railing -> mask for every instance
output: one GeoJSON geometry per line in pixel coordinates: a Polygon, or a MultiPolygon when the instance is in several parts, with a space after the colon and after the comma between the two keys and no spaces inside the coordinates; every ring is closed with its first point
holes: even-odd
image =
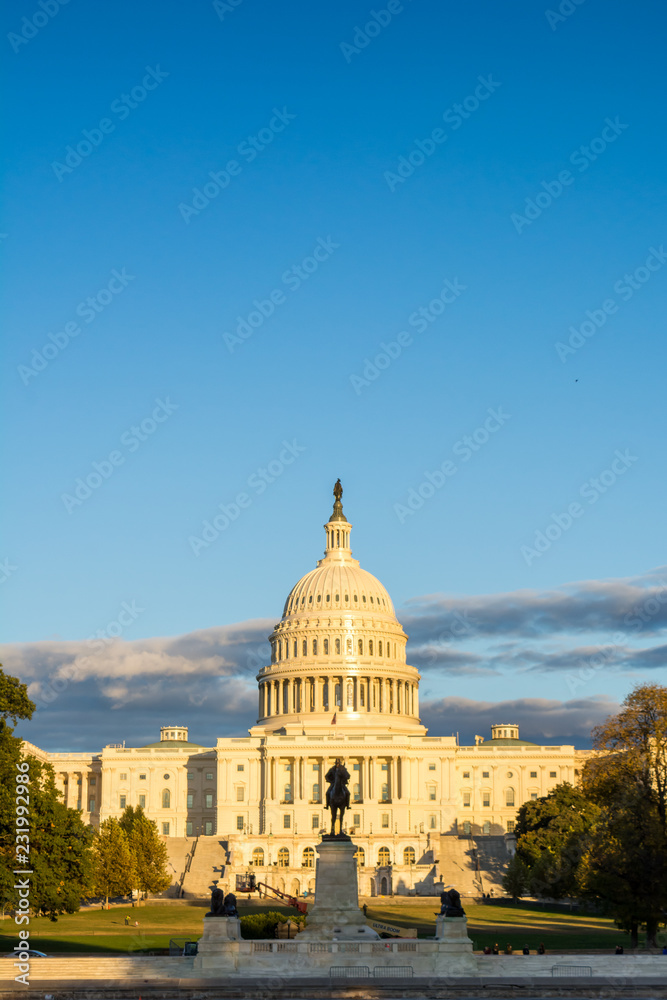
{"type": "Polygon", "coordinates": [[[349,967],[331,966],[329,972],[330,978],[370,978],[370,968],[366,966],[349,967]]]}
{"type": "Polygon", "coordinates": [[[410,966],[375,966],[373,972],[374,978],[412,978],[414,975],[414,969],[410,966]]]}
{"type": "Polygon", "coordinates": [[[551,968],[551,973],[552,977],[592,977],[592,967],[588,966],[562,965],[556,965],[551,968]]]}

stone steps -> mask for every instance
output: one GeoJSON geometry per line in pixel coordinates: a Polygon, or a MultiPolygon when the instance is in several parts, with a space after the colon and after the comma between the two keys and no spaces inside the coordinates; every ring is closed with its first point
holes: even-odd
{"type": "Polygon", "coordinates": [[[211,894],[214,879],[220,880],[224,877],[227,855],[226,842],[221,840],[217,837],[200,837],[197,844],[190,870],[186,875],[183,884],[183,897],[188,898],[205,897],[211,894]]]}

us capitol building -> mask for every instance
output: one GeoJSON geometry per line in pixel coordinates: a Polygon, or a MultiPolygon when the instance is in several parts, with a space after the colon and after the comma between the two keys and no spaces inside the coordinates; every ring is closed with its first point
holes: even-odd
{"type": "Polygon", "coordinates": [[[190,742],[187,727],[163,726],[159,741],[139,748],[111,745],[96,753],[46,753],[29,744],[25,749],[52,763],[66,805],[81,809],[84,821],[97,825],[109,816],[120,817],[126,805],[142,806],[168,843],[176,893],[204,895],[215,877],[223,888],[233,891],[248,870],[259,880],[295,895],[314,890],[314,848],[330,819],[324,807],[325,774],[339,756],[349,770],[351,800],[344,827],[357,844],[361,894],[431,893],[452,882],[464,891],[487,891],[498,882],[512,849],[516,811],[524,801],[542,796],[560,782],[575,783],[586,754],[568,746],[542,746],[520,739],[517,724],[492,725],[491,738],[476,737],[474,746],[459,746],[456,737],[429,736],[419,717],[419,672],[406,662],[406,637],[385,587],[351,556],[351,525],[345,516],[338,481],[332,515],[324,527],[327,549],[315,568],[298,581],[287,597],[281,619],[270,635],[271,662],[258,671],[258,720],[245,737],[218,739],[215,748],[190,742]]]}

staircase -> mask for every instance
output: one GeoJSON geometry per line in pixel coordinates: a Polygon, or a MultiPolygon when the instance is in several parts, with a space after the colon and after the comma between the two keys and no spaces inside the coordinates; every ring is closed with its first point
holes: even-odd
{"type": "Polygon", "coordinates": [[[510,858],[503,835],[476,838],[475,842],[483,884],[483,891],[487,893],[493,888],[495,895],[504,895],[502,880],[510,858]]]}
{"type": "Polygon", "coordinates": [[[168,855],[167,870],[172,880],[171,886],[164,892],[156,896],[169,897],[178,897],[180,893],[180,885],[185,869],[187,856],[195,842],[195,838],[181,837],[164,837],[160,837],[167,847],[168,855]]]}
{"type": "Polygon", "coordinates": [[[186,898],[208,897],[213,889],[213,880],[223,880],[225,873],[225,869],[228,862],[227,843],[214,836],[200,836],[197,841],[189,869],[185,874],[182,887],[182,896],[186,898]]]}
{"type": "Polygon", "coordinates": [[[439,860],[439,869],[443,882],[447,885],[452,885],[463,895],[478,895],[482,892],[480,876],[477,867],[477,860],[474,842],[467,838],[461,838],[455,835],[442,835],[440,839],[439,860]]]}

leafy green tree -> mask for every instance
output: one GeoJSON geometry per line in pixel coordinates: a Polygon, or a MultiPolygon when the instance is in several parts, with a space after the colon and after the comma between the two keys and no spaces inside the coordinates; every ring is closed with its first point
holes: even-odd
{"type": "Polygon", "coordinates": [[[619,926],[630,931],[636,947],[639,926],[646,927],[647,945],[655,945],[657,932],[667,908],[667,687],[656,684],[644,684],[637,687],[624,701],[620,713],[610,717],[593,731],[594,756],[585,764],[582,782],[586,794],[600,805],[601,814],[582,865],[581,878],[582,891],[604,900],[619,926]]]}
{"type": "Polygon", "coordinates": [[[507,866],[503,880],[503,887],[506,893],[511,896],[513,900],[517,900],[528,893],[530,885],[529,869],[519,856],[516,853],[511,859],[507,866]]]}
{"type": "Polygon", "coordinates": [[[15,678],[7,675],[0,668],[0,892],[3,902],[13,902],[15,893],[13,886],[15,881],[13,871],[17,866],[15,862],[16,846],[15,802],[16,796],[16,778],[22,758],[21,747],[23,742],[13,735],[14,728],[19,720],[31,719],[35,706],[28,696],[27,687],[15,678]]]}
{"type": "Polygon", "coordinates": [[[577,874],[590,831],[600,814],[600,809],[578,789],[566,782],[555,787],[547,796],[524,803],[518,811],[515,831],[517,838],[516,856],[526,867],[529,890],[533,895],[558,899],[579,894],[579,886],[577,874]]]}
{"type": "Polygon", "coordinates": [[[83,824],[79,812],[68,808],[60,801],[51,764],[25,752],[23,741],[13,735],[13,728],[19,719],[30,719],[35,707],[29,698],[24,684],[0,670],[0,889],[4,901],[15,905],[18,901],[14,869],[28,869],[33,872],[29,879],[30,903],[32,912],[50,916],[54,921],[59,913],[79,910],[81,899],[89,890],[91,864],[90,847],[93,832],[83,824]],[[17,817],[21,813],[26,825],[17,825],[17,817]]]}
{"type": "Polygon", "coordinates": [[[169,857],[166,845],[160,838],[156,823],[146,817],[141,806],[135,808],[127,806],[119,822],[126,834],[136,865],[137,887],[145,896],[149,893],[157,893],[166,890],[171,884],[171,876],[168,872],[169,857]]]}
{"type": "Polygon", "coordinates": [[[136,863],[126,834],[118,820],[112,817],[103,822],[93,841],[93,890],[95,894],[105,897],[105,904],[110,896],[127,895],[136,887],[136,863]]]}

